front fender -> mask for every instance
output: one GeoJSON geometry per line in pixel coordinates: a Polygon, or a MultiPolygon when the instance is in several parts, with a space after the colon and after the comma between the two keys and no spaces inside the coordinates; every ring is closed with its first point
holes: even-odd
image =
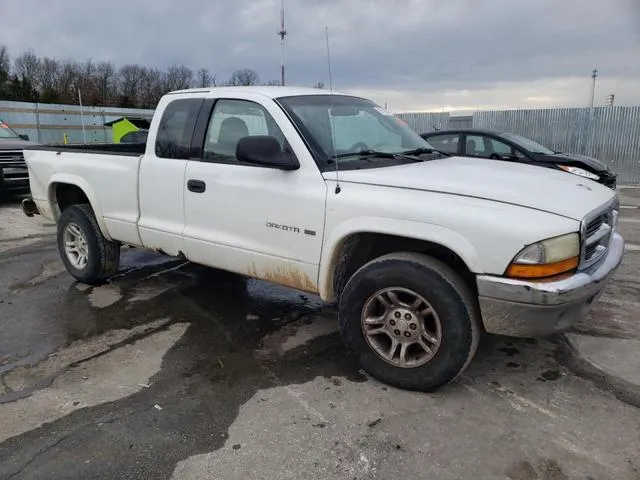
{"type": "Polygon", "coordinates": [[[380,217],[355,217],[338,224],[326,237],[325,244],[322,252],[319,273],[319,291],[321,298],[326,300],[333,295],[333,268],[337,261],[346,239],[355,234],[363,233],[386,234],[431,242],[447,248],[457,254],[465,263],[471,272],[478,273],[484,273],[484,268],[479,255],[474,246],[465,238],[458,233],[442,226],[416,221],[380,217]]]}
{"type": "Polygon", "coordinates": [[[73,185],[81,189],[88,199],[95,216],[98,225],[104,237],[108,240],[112,240],[104,220],[102,208],[93,189],[87,181],[81,177],[73,174],[63,173],[55,173],[51,176],[48,188],[48,198],[55,220],[57,221],[61,213],[56,201],[55,186],[62,183],[73,185]]]}

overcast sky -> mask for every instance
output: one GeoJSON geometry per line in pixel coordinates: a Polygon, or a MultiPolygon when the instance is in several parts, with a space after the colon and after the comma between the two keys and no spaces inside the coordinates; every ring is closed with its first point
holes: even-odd
{"type": "MultiPolygon", "coordinates": [[[[591,69],[599,68],[595,104],[602,104],[609,93],[615,93],[617,104],[640,104],[640,0],[286,0],[287,44],[287,84],[310,86],[321,80],[329,86],[324,29],[329,28],[335,89],[368,96],[395,111],[570,105],[585,105],[589,98],[591,69]]],[[[39,56],[77,59],[110,60],[119,65],[137,63],[156,68],[182,63],[195,70],[204,66],[224,81],[235,68],[255,68],[262,81],[279,79],[280,54],[278,32],[280,0],[191,0],[182,2],[167,0],[112,0],[100,2],[81,0],[18,0],[4,0],[0,9],[0,43],[8,46],[13,57],[31,48],[39,56]]]]}

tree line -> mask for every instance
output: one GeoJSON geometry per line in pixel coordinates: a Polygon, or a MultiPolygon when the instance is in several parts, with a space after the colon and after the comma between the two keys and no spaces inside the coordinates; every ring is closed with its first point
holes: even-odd
{"type": "MultiPolygon", "coordinates": [[[[269,81],[262,84],[257,71],[248,68],[235,71],[227,80],[217,84],[216,74],[205,68],[194,71],[184,65],[172,66],[166,69],[151,68],[134,64],[117,67],[113,62],[88,60],[81,62],[44,57],[39,57],[32,51],[23,53],[12,60],[6,46],[0,44],[0,100],[51,103],[77,104],[81,97],[83,104],[97,106],[111,106],[135,108],[153,108],[164,94],[170,91],[195,87],[255,85],[279,85],[280,81],[269,81]]],[[[318,82],[315,87],[322,88],[322,82],[318,82]]]]}

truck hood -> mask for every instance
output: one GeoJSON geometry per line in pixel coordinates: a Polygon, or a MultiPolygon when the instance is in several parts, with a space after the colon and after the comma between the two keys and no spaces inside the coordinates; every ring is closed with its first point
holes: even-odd
{"type": "Polygon", "coordinates": [[[3,138],[0,141],[0,150],[21,150],[29,147],[38,145],[37,143],[20,139],[11,138],[7,139],[3,138]]]}
{"type": "MultiPolygon", "coordinates": [[[[443,159],[386,167],[339,171],[340,183],[354,183],[467,196],[522,206],[559,215],[576,220],[581,221],[586,214],[608,202],[616,195],[614,191],[593,181],[560,171],[528,165],[493,160],[456,157],[450,157],[443,159]]],[[[323,174],[326,180],[336,180],[336,172],[328,171],[323,174]]]]}

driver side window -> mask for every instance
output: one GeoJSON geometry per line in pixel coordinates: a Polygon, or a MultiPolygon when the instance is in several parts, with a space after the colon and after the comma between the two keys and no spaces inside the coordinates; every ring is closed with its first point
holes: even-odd
{"type": "Polygon", "coordinates": [[[237,163],[236,148],[240,139],[244,137],[269,135],[275,137],[282,148],[284,143],[284,135],[274,120],[264,107],[256,103],[244,100],[224,99],[216,102],[210,119],[203,148],[203,161],[229,163],[237,163]]]}

